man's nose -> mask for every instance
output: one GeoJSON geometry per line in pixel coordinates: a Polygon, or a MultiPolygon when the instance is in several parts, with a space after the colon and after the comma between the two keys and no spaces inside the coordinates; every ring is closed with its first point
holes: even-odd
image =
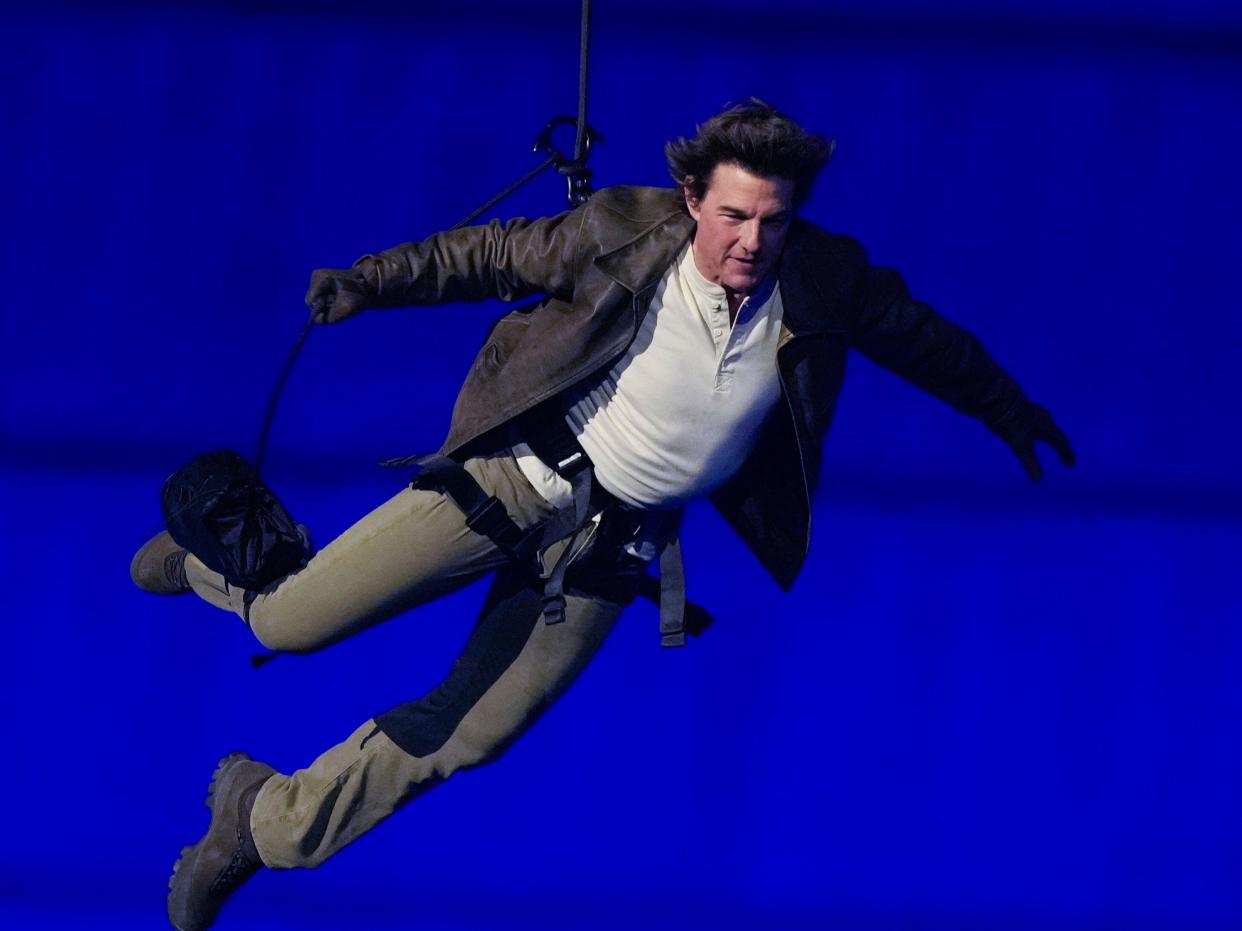
{"type": "Polygon", "coordinates": [[[757,220],[744,223],[741,230],[740,245],[749,252],[754,253],[758,251],[760,242],[760,229],[758,221],[757,220]]]}

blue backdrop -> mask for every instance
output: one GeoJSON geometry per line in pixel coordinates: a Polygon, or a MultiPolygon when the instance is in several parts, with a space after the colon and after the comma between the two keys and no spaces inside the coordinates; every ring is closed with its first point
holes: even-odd
{"type": "MultiPolygon", "coordinates": [[[[500,762],[435,790],[318,871],[260,876],[227,908],[221,928],[1209,928],[1242,926],[1240,535],[1242,351],[1242,7],[1232,0],[1004,0],[663,3],[596,3],[591,119],[608,137],[592,158],[598,183],[667,183],[660,147],[730,101],[759,94],[840,142],[806,215],[863,241],[875,262],[901,267],[915,293],[976,333],[1071,435],[1081,462],[1034,485],[985,429],[856,357],[828,446],[810,564],[791,595],[782,595],[709,507],[691,509],[685,535],[691,593],[718,611],[716,628],[682,651],[660,651],[653,609],[636,605],[572,692],[500,762]]],[[[548,117],[576,106],[577,4],[268,3],[6,4],[0,46],[4,297],[0,409],[6,644],[0,655],[6,746],[0,924],[15,928],[159,928],[171,860],[206,827],[201,798],[214,761],[239,746],[285,770],[303,765],[370,715],[433,686],[463,641],[483,592],[477,587],[317,655],[250,670],[253,643],[241,623],[193,599],[153,599],[130,586],[128,558],[158,523],[158,483],[193,452],[251,446],[276,369],[306,315],[300,300],[310,271],[443,228],[532,165],[529,142],[548,117]]],[[[458,384],[499,305],[378,312],[312,335],[281,409],[267,471],[296,515],[327,540],[397,487],[374,460],[438,446],[458,384]]],[[[545,175],[495,213],[541,215],[563,209],[563,181],[545,175]]]]}

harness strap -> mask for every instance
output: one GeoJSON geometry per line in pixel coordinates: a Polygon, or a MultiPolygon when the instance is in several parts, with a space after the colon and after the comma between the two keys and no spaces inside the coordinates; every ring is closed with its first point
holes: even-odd
{"type": "MultiPolygon", "coordinates": [[[[496,497],[487,495],[475,479],[460,463],[438,453],[420,458],[414,463],[418,469],[410,483],[413,488],[435,490],[448,496],[466,517],[466,524],[473,531],[488,537],[514,562],[530,566],[535,559],[542,536],[541,527],[525,532],[514,523],[504,506],[496,497]]],[[[544,583],[542,612],[545,623],[554,624],[563,621],[565,616],[564,588],[566,571],[590,538],[596,525],[591,523],[574,535],[560,555],[544,583]]]]}
{"type": "MultiPolygon", "coordinates": [[[[695,637],[701,636],[714,621],[715,617],[705,608],[696,602],[687,598],[684,603],[683,625],[685,633],[695,637]]],[[[663,591],[664,579],[649,575],[645,575],[640,582],[638,595],[663,610],[663,591]]]]}
{"type": "MultiPolygon", "coordinates": [[[[670,533],[667,529],[657,533],[665,538],[659,557],[659,580],[645,575],[638,592],[659,606],[661,646],[684,646],[687,632],[698,637],[713,620],[712,615],[700,606],[687,601],[685,571],[675,524],[670,533]]],[[[526,418],[521,428],[522,436],[535,454],[567,480],[592,464],[558,407],[526,418]]],[[[598,508],[622,505],[597,482],[593,481],[593,505],[598,508]]],[[[549,604],[549,593],[554,585],[559,596],[563,567],[559,563],[545,593],[545,605],[549,604]]],[[[636,549],[632,554],[648,561],[657,554],[641,555],[636,549]]],[[[553,616],[545,606],[545,619],[551,624],[553,616]]],[[[663,518],[679,522],[680,518],[663,518]]]]}
{"type": "MultiPolygon", "coordinates": [[[[458,462],[439,453],[416,458],[407,457],[403,460],[389,460],[385,465],[410,464],[417,469],[410,483],[411,488],[434,490],[447,495],[465,516],[467,525],[472,531],[488,537],[514,562],[530,565],[536,557],[542,534],[539,527],[525,532],[514,522],[498,499],[485,493],[473,476],[458,462]]],[[[667,647],[684,646],[687,633],[697,637],[713,622],[713,616],[698,604],[687,600],[685,574],[679,538],[674,530],[667,538],[659,555],[659,579],[645,576],[639,586],[639,594],[658,605],[661,645],[667,647]]],[[[543,581],[543,619],[546,624],[555,624],[564,620],[565,603],[564,594],[567,570],[591,540],[598,526],[597,522],[588,522],[568,543],[543,581]]],[[[575,475],[583,467],[575,460],[572,471],[575,475]]]]}
{"type": "Polygon", "coordinates": [[[433,454],[419,458],[414,464],[418,470],[411,480],[410,487],[418,489],[433,489],[447,495],[465,516],[467,526],[473,531],[489,538],[508,556],[515,561],[524,562],[535,555],[541,536],[540,528],[525,532],[511,519],[502,503],[493,496],[487,495],[478,483],[462,465],[444,455],[433,454]]]}
{"type": "Polygon", "coordinates": [[[565,579],[567,571],[570,566],[590,543],[599,526],[598,520],[592,520],[577,531],[567,543],[545,581],[543,593],[543,621],[549,625],[562,622],[565,617],[565,579]]]}
{"type": "MultiPolygon", "coordinates": [[[[526,415],[518,429],[521,437],[539,459],[572,485],[573,477],[593,464],[575,435],[566,422],[559,406],[549,410],[541,410],[536,414],[526,415]]],[[[597,488],[599,483],[592,482],[597,488]]]]}
{"type": "Polygon", "coordinates": [[[679,536],[674,534],[666,543],[659,557],[660,579],[659,621],[662,647],[684,646],[686,641],[685,618],[686,591],[684,565],[682,558],[679,536]]]}

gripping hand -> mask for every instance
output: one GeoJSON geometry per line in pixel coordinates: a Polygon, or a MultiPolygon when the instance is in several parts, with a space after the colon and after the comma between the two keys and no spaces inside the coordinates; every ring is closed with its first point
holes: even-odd
{"type": "Polygon", "coordinates": [[[1044,473],[1036,453],[1035,442],[1042,441],[1053,448],[1065,466],[1073,466],[1077,459],[1067,438],[1054,421],[1050,413],[1044,407],[1029,401],[1024,401],[991,428],[1009,447],[1019,460],[1032,481],[1040,481],[1044,473]]]}
{"type": "Polygon", "coordinates": [[[317,323],[337,323],[357,313],[368,305],[368,286],[360,271],[355,268],[343,269],[317,269],[312,274],[305,301],[314,314],[317,323]]]}

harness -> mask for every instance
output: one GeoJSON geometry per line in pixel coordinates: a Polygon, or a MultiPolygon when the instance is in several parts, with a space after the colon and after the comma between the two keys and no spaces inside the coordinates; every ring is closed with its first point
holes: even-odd
{"type": "Polygon", "coordinates": [[[528,415],[519,427],[520,437],[542,461],[572,485],[591,481],[590,518],[567,541],[549,567],[540,557],[541,528],[522,531],[497,498],[488,494],[460,462],[439,454],[388,459],[380,464],[392,467],[414,466],[410,487],[444,494],[463,512],[469,529],[487,537],[513,562],[527,569],[542,587],[542,618],[547,625],[564,621],[566,591],[577,590],[626,604],[637,594],[659,606],[661,646],[684,646],[687,633],[698,637],[714,620],[708,611],[685,598],[685,573],[677,532],[681,512],[641,510],[619,501],[594,480],[592,462],[558,411],[528,415]],[[647,566],[659,557],[659,580],[647,574],[647,566]]]}

